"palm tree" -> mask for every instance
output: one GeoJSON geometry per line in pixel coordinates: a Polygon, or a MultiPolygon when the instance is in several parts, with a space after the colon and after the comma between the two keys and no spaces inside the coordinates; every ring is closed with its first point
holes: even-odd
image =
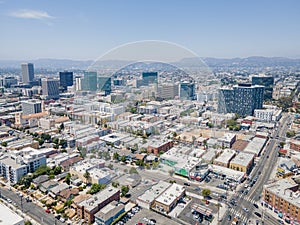
{"type": "Polygon", "coordinates": [[[90,179],[91,177],[89,172],[87,171],[86,171],[83,176],[86,178],[86,182],[89,183],[90,183],[90,179]]]}

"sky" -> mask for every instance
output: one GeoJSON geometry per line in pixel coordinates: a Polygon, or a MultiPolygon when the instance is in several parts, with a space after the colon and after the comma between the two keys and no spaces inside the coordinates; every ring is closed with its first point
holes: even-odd
{"type": "Polygon", "coordinates": [[[153,0],[149,1],[135,0],[37,0],[0,0],[0,60],[26,60],[44,58],[75,59],[82,60],[94,60],[117,46],[136,41],[151,40],[160,40],[175,43],[191,50],[201,57],[227,58],[256,56],[300,58],[300,0],[253,0],[249,1],[231,0],[153,0]]]}

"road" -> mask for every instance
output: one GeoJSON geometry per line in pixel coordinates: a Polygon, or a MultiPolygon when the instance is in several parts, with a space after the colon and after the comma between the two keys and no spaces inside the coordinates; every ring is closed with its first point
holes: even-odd
{"type": "Polygon", "coordinates": [[[1,195],[3,197],[11,199],[12,201],[16,203],[17,207],[22,210],[22,208],[23,208],[23,212],[28,215],[32,218],[39,223],[43,225],[60,225],[64,224],[62,223],[56,219],[55,219],[53,214],[47,214],[44,209],[37,205],[31,202],[27,202],[23,197],[22,202],[23,207],[21,205],[21,197],[19,196],[14,192],[10,190],[5,187],[0,187],[1,195]]]}
{"type": "Polygon", "coordinates": [[[258,202],[260,200],[263,186],[269,179],[275,165],[277,159],[278,147],[280,140],[285,137],[287,125],[290,121],[291,117],[288,115],[282,119],[282,121],[271,137],[268,145],[266,146],[265,151],[261,157],[260,161],[258,163],[255,167],[251,174],[251,178],[258,177],[257,182],[253,186],[247,195],[241,194],[241,192],[237,192],[233,195],[232,199],[236,199],[236,205],[229,208],[225,214],[227,218],[224,218],[220,224],[225,225],[229,223],[228,219],[228,215],[231,215],[231,220],[235,215],[239,215],[241,222],[256,224],[257,223],[252,223],[258,221],[259,224],[272,225],[281,224],[276,220],[278,219],[271,216],[271,215],[265,212],[260,207],[259,209],[255,208],[253,204],[258,202]],[[262,218],[257,217],[253,212],[259,212],[262,216],[262,218]],[[279,141],[277,137],[278,135],[280,139],[279,141]],[[244,210],[246,207],[248,211],[244,210]]]}

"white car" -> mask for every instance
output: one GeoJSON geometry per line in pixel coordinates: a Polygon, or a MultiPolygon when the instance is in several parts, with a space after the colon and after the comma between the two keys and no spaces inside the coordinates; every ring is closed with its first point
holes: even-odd
{"type": "Polygon", "coordinates": [[[246,212],[249,212],[249,209],[245,207],[245,208],[242,209],[246,212]]]}

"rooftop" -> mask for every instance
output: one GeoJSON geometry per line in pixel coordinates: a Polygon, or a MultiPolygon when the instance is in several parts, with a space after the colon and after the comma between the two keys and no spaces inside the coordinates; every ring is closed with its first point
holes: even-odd
{"type": "Polygon", "coordinates": [[[16,214],[11,210],[7,207],[1,203],[0,204],[0,215],[1,221],[0,219],[0,224],[7,225],[23,224],[21,223],[24,222],[23,218],[16,214]]]}
{"type": "Polygon", "coordinates": [[[86,210],[90,211],[94,209],[96,207],[98,207],[98,205],[107,199],[119,192],[119,189],[112,187],[108,187],[103,190],[94,195],[93,195],[89,198],[82,201],[77,204],[80,206],[84,206],[86,210]]]}
{"type": "Polygon", "coordinates": [[[174,183],[170,186],[170,187],[159,196],[156,200],[156,201],[161,203],[165,205],[169,205],[173,203],[174,201],[180,197],[185,190],[185,187],[182,186],[178,184],[174,183]]]}
{"type": "Polygon", "coordinates": [[[247,167],[253,159],[256,156],[253,153],[241,152],[231,161],[231,163],[236,164],[247,167]]]}

